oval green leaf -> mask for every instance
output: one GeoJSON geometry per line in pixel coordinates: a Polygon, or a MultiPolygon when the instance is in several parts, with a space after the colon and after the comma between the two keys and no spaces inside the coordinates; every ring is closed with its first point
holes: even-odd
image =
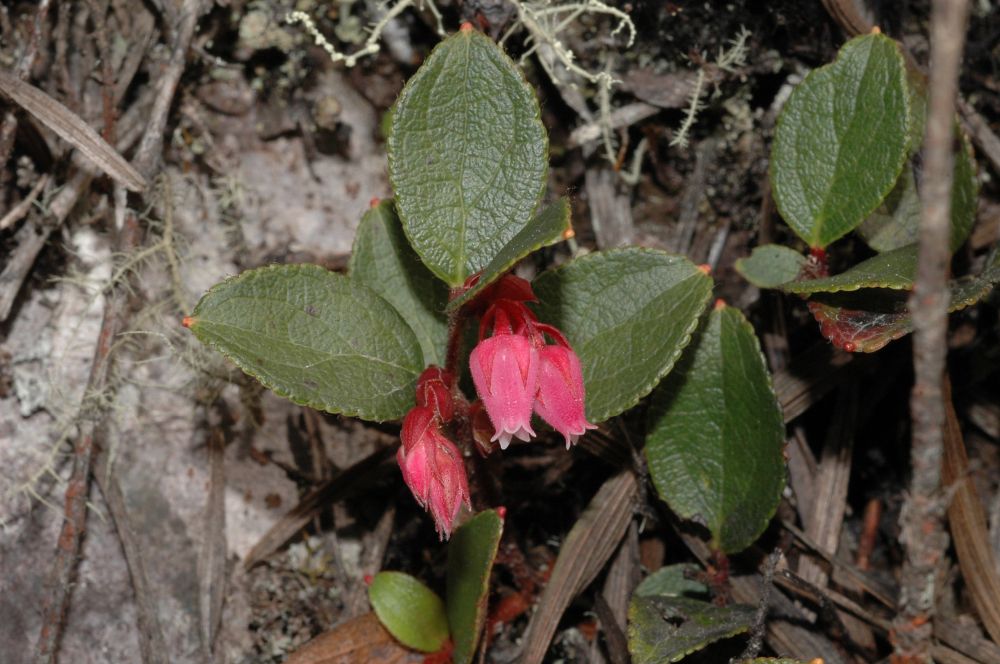
{"type": "Polygon", "coordinates": [[[688,655],[704,648],[714,642],[748,631],[753,622],[756,610],[750,606],[735,604],[720,608],[708,602],[681,597],[633,596],[628,612],[628,647],[634,664],[660,664],[679,661],[688,655]]]}
{"type": "Polygon", "coordinates": [[[389,172],[403,226],[413,246],[430,270],[451,286],[461,285],[468,276],[485,268],[529,222],[542,196],[547,174],[547,137],[535,95],[519,69],[494,42],[481,33],[465,29],[441,42],[409,81],[397,100],[388,144],[389,172]]]}
{"type": "Polygon", "coordinates": [[[542,274],[531,284],[540,301],[537,310],[540,319],[562,330],[581,359],[586,392],[586,411],[589,421],[600,422],[625,411],[650,392],[669,371],[688,342],[711,295],[712,279],[686,258],[658,251],[633,247],[592,253],[542,274]]]}
{"type": "Polygon", "coordinates": [[[726,307],[714,309],[673,372],[652,397],[645,451],[653,483],[662,499],[681,517],[703,524],[711,534],[714,546],[730,554],[750,545],[763,531],[778,505],[785,481],[783,452],[784,423],[759,344],[751,326],[736,308],[726,307]]]}
{"type": "Polygon", "coordinates": [[[377,573],[369,587],[369,599],[376,615],[385,628],[401,643],[410,648],[424,652],[436,652],[442,648],[449,636],[448,622],[444,603],[438,595],[417,579],[405,573],[389,571],[377,573]]]}
{"type": "Polygon", "coordinates": [[[483,271],[476,285],[448,304],[447,310],[454,310],[472,299],[487,286],[513,267],[516,263],[531,253],[545,246],[552,245],[564,238],[571,229],[571,211],[568,199],[562,198],[547,207],[534,217],[524,229],[504,247],[483,271]]]}
{"type": "Polygon", "coordinates": [[[416,377],[423,368],[420,346],[410,327],[388,303],[366,287],[315,265],[279,265],[250,270],[214,286],[198,303],[188,323],[198,339],[223,353],[266,387],[296,403],[331,412],[378,421],[399,418],[413,405],[416,377]]]}
{"type": "Polygon", "coordinates": [[[497,553],[503,527],[503,520],[496,510],[487,510],[476,515],[455,531],[448,547],[447,580],[447,615],[454,643],[453,660],[454,664],[467,664],[472,661],[485,620],[490,576],[497,553]]]}
{"type": "Polygon", "coordinates": [[[756,247],[752,252],[750,256],[738,259],[735,264],[735,268],[747,281],[760,288],[778,288],[797,279],[805,266],[808,259],[797,251],[781,245],[769,244],[756,247]]]}
{"type": "Polygon", "coordinates": [[[771,178],[776,204],[783,217],[796,233],[812,247],[822,248],[854,229],[881,203],[899,177],[908,153],[911,118],[910,101],[903,58],[897,43],[881,34],[868,34],[851,40],[843,46],[834,62],[811,72],[792,94],[781,113],[776,129],[771,161],[771,178]]]}
{"type": "Polygon", "coordinates": [[[356,234],[348,272],[354,282],[366,286],[391,304],[409,325],[420,343],[425,364],[444,364],[447,339],[447,319],[443,312],[448,299],[448,288],[425,267],[407,241],[391,200],[384,200],[364,214],[356,234]]]}

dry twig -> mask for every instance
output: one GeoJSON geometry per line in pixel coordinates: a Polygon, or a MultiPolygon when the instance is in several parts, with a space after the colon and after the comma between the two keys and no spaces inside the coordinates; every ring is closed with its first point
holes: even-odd
{"type": "Polygon", "coordinates": [[[933,5],[931,28],[931,61],[928,113],[924,147],[924,187],[921,193],[922,211],[919,234],[919,259],[910,308],[913,312],[915,382],[911,398],[913,428],[911,454],[912,477],[909,493],[901,517],[901,538],[905,551],[901,582],[900,612],[894,621],[894,646],[899,661],[930,662],[932,623],[935,601],[935,584],[938,567],[948,543],[942,524],[946,502],[940,491],[943,431],[945,416],[943,385],[945,374],[948,291],[950,197],[953,165],[952,142],[958,79],[968,9],[966,0],[936,0],[933,5]]]}

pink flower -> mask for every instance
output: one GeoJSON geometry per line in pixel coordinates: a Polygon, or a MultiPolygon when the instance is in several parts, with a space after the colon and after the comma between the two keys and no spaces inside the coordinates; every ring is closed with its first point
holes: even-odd
{"type": "Polygon", "coordinates": [[[531,426],[531,414],[537,388],[538,368],[538,352],[527,337],[515,334],[498,334],[480,341],[470,355],[470,369],[476,388],[495,430],[492,441],[500,440],[501,449],[507,449],[512,436],[528,442],[535,434],[531,426]]]}
{"type": "Polygon", "coordinates": [[[596,426],[587,422],[584,410],[585,391],[579,358],[571,348],[560,345],[548,345],[538,349],[539,368],[537,396],[534,403],[534,411],[557,431],[565,437],[567,449],[590,428],[595,430],[596,426]]]}
{"type": "Polygon", "coordinates": [[[420,505],[429,510],[442,540],[450,537],[456,518],[463,503],[471,508],[470,496],[464,464],[461,455],[455,445],[441,433],[438,420],[432,408],[419,406],[412,409],[404,419],[401,436],[402,444],[397,453],[397,460],[407,485],[420,505]]]}

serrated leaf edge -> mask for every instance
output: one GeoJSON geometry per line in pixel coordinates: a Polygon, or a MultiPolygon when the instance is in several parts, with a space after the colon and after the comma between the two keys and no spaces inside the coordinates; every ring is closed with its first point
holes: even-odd
{"type": "MultiPolygon", "coordinates": [[[[825,248],[854,230],[878,207],[895,185],[909,155],[909,150],[903,150],[902,156],[896,169],[896,176],[881,195],[875,205],[863,215],[861,221],[853,228],[847,230],[822,245],[816,243],[817,237],[805,238],[790,221],[791,217],[786,214],[779,196],[772,196],[779,213],[796,235],[812,248],[825,248]]],[[[884,35],[875,35],[875,38],[886,39],[893,45],[901,61],[900,76],[902,80],[904,95],[907,101],[904,105],[907,114],[906,123],[908,129],[912,122],[912,111],[909,105],[908,83],[906,79],[905,62],[899,43],[884,35]]],[[[870,33],[855,37],[842,45],[834,60],[809,72],[798,85],[796,89],[802,86],[818,73],[834,66],[846,46],[854,41],[858,41],[874,36],[870,33]]],[[[777,136],[786,120],[783,111],[778,117],[773,135],[777,136]]],[[[774,159],[771,158],[768,165],[768,176],[770,181],[774,183],[774,159]]],[[[814,228],[820,228],[813,219],[814,228]]],[[[906,142],[907,148],[910,142],[908,137],[906,142]]]]}
{"type": "MultiPolygon", "coordinates": [[[[245,270],[237,275],[233,275],[214,285],[202,296],[191,315],[195,320],[191,330],[202,343],[221,354],[236,365],[239,369],[259,382],[263,386],[277,395],[299,405],[330,413],[360,418],[368,421],[381,422],[400,418],[404,414],[388,417],[381,417],[364,409],[341,409],[331,404],[293,397],[290,393],[259,374],[232,355],[214,340],[204,339],[197,333],[197,324],[198,312],[204,299],[216,291],[249,275],[255,276],[265,271],[273,271],[292,268],[305,272],[310,271],[319,271],[325,274],[332,274],[329,270],[317,265],[305,263],[301,264],[274,264],[245,270]]],[[[374,297],[379,299],[405,323],[406,322],[390,304],[365,285],[354,283],[355,286],[366,290],[374,297]]],[[[414,386],[419,372],[414,374],[414,386]]],[[[406,328],[413,334],[407,323],[406,328]]],[[[340,274],[345,280],[350,278],[340,274]]]]}
{"type": "MultiPolygon", "coordinates": [[[[518,257],[497,268],[491,279],[483,279],[459,297],[449,302],[445,309],[446,314],[453,311],[470,301],[485,288],[496,281],[507,271],[527,256],[541,248],[553,245],[564,239],[560,236],[553,239],[546,239],[536,243],[518,257]]],[[[554,206],[561,204],[565,206],[565,219],[567,228],[571,228],[571,210],[568,198],[563,197],[550,204],[554,206]]],[[[481,271],[485,273],[494,269],[491,263],[481,271]]],[[[537,213],[540,214],[546,210],[542,209],[537,213]]],[[[533,215],[532,219],[537,218],[533,215]]]]}
{"type": "MultiPolygon", "coordinates": [[[[708,303],[711,298],[713,281],[711,277],[701,272],[688,257],[680,254],[672,254],[661,250],[643,247],[624,247],[594,252],[576,258],[564,264],[548,270],[544,273],[556,273],[572,265],[609,255],[637,253],[644,253],[682,259],[690,263],[694,270],[690,278],[699,279],[703,278],[708,279],[710,285],[705,295],[701,313],[694,317],[688,327],[682,334],[682,340],[666,363],[664,368],[659,374],[648,386],[640,387],[637,396],[620,409],[607,414],[599,413],[588,413],[589,417],[596,423],[605,421],[627,411],[635,406],[653,390],[673,369],[682,352],[690,343],[692,336],[707,308],[708,303]]],[[[678,285],[688,281],[684,278],[678,285]]]]}
{"type": "MultiPolygon", "coordinates": [[[[461,30],[438,43],[423,61],[426,62],[452,38],[458,35],[467,35],[471,38],[479,38],[487,40],[498,50],[502,58],[510,64],[520,82],[528,92],[532,101],[533,119],[543,126],[543,154],[544,164],[539,191],[529,219],[537,213],[545,194],[549,169],[549,137],[541,118],[541,112],[537,94],[528,81],[523,71],[506,52],[506,50],[484,34],[474,30],[461,30]]],[[[413,85],[418,76],[415,72],[407,81],[393,105],[392,130],[387,142],[388,167],[387,172],[391,187],[394,193],[394,202],[405,236],[419,256],[409,231],[407,220],[399,203],[400,195],[393,180],[394,151],[391,147],[397,134],[396,127],[399,115],[398,110],[401,104],[405,104],[412,92],[413,85]]],[[[426,267],[435,275],[450,286],[455,287],[461,285],[468,275],[453,280],[439,273],[435,267],[425,262],[426,267]]],[[[464,263],[461,269],[465,271],[464,263]]]]}

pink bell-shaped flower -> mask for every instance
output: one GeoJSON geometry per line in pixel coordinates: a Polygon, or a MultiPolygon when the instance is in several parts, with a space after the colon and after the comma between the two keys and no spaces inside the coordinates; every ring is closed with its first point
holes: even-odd
{"type": "Polygon", "coordinates": [[[480,341],[470,354],[470,369],[477,391],[495,430],[492,441],[499,440],[502,450],[507,448],[513,436],[527,442],[535,434],[531,426],[531,415],[538,383],[538,352],[527,337],[516,334],[496,334],[480,341]]]}
{"type": "Polygon", "coordinates": [[[441,433],[438,420],[431,408],[419,406],[412,409],[404,419],[401,436],[402,444],[397,453],[397,461],[401,469],[404,480],[420,505],[429,510],[442,540],[450,537],[456,518],[463,503],[471,508],[470,496],[464,464],[458,448],[441,433]]]}
{"type": "Polygon", "coordinates": [[[565,438],[567,449],[582,435],[589,429],[596,429],[595,425],[587,422],[584,409],[585,392],[580,361],[577,355],[571,348],[561,345],[548,345],[538,349],[539,371],[537,396],[534,403],[534,411],[565,438]]]}

